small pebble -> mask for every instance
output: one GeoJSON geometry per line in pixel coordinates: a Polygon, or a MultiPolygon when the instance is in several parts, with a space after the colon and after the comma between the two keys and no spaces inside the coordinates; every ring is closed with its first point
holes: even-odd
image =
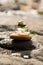
{"type": "Polygon", "coordinates": [[[28,55],[24,55],[23,58],[28,59],[30,57],[28,55]]]}
{"type": "Polygon", "coordinates": [[[19,53],[13,53],[10,55],[15,56],[19,56],[20,58],[21,54],[19,53]]]}

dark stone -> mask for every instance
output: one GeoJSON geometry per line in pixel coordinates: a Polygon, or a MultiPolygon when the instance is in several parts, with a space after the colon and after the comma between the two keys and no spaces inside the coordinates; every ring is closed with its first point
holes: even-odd
{"type": "Polygon", "coordinates": [[[18,51],[23,50],[30,50],[35,49],[34,45],[32,45],[32,41],[30,40],[31,41],[26,40],[28,41],[22,40],[23,41],[19,40],[12,40],[8,39],[10,40],[6,42],[6,40],[4,44],[3,41],[1,44],[0,42],[0,47],[3,48],[10,50],[18,50],[16,51],[20,50],[18,51]]]}
{"type": "Polygon", "coordinates": [[[0,25],[0,31],[3,31],[1,32],[6,31],[14,31],[15,30],[15,26],[13,25],[14,26],[10,25],[0,25]]]}

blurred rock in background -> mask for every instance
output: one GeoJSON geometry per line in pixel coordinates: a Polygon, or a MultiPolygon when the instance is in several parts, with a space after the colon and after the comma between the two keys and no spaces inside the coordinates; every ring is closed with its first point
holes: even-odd
{"type": "Polygon", "coordinates": [[[16,10],[26,10],[27,11],[31,9],[38,9],[43,8],[43,0],[0,0],[0,10],[2,11],[11,9],[16,10]]]}
{"type": "Polygon", "coordinates": [[[31,0],[33,1],[32,6],[33,9],[38,9],[38,8],[40,4],[40,0],[31,0]]]}
{"type": "Polygon", "coordinates": [[[40,3],[39,8],[42,9],[43,9],[43,0],[41,0],[40,3]]]}
{"type": "Polygon", "coordinates": [[[24,10],[28,10],[32,8],[37,9],[39,4],[39,1],[41,0],[0,0],[0,9],[1,11],[11,9],[19,9],[24,10]]]}
{"type": "Polygon", "coordinates": [[[0,0],[0,10],[3,10],[1,11],[6,10],[14,8],[17,8],[18,6],[15,0],[0,0]]]}
{"type": "Polygon", "coordinates": [[[32,5],[32,0],[18,0],[20,4],[20,9],[23,10],[30,10],[32,5]]]}

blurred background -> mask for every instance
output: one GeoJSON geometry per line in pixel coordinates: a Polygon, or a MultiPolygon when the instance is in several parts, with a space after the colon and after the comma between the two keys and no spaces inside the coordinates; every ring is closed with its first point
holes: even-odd
{"type": "Polygon", "coordinates": [[[43,9],[43,0],[0,0],[0,9],[1,11],[10,9],[17,10],[27,10],[32,9],[36,9],[40,8],[40,5],[43,9]]]}
{"type": "Polygon", "coordinates": [[[23,21],[28,25],[30,30],[37,30],[38,31],[43,30],[43,0],[0,0],[0,24],[3,25],[13,25],[17,24],[18,21],[23,21]]]}

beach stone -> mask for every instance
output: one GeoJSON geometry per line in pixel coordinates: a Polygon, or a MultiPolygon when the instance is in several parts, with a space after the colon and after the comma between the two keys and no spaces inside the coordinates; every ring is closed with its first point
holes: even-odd
{"type": "Polygon", "coordinates": [[[9,58],[9,56],[1,54],[0,55],[0,65],[12,65],[12,62],[9,58]]]}
{"type": "Polygon", "coordinates": [[[0,11],[8,10],[11,9],[18,8],[17,4],[16,4],[15,0],[3,0],[5,1],[1,0],[0,3],[0,11]]]}
{"type": "Polygon", "coordinates": [[[28,65],[39,65],[37,64],[42,65],[43,65],[43,62],[39,61],[35,59],[31,59],[28,61],[28,65]]]}
{"type": "Polygon", "coordinates": [[[26,59],[19,57],[12,56],[10,55],[0,54],[0,65],[21,65],[19,64],[26,65],[39,65],[37,64],[42,65],[43,65],[43,62],[40,61],[36,59],[31,58],[33,59],[26,59]]]}
{"type": "Polygon", "coordinates": [[[32,57],[37,59],[41,61],[43,61],[43,46],[42,48],[34,50],[31,52],[32,57]]]}
{"type": "Polygon", "coordinates": [[[14,64],[18,65],[22,64],[23,65],[39,65],[37,64],[42,65],[43,65],[43,62],[40,61],[36,59],[30,58],[32,59],[25,59],[20,57],[10,56],[11,58],[9,59],[13,60],[12,63],[13,61],[13,65],[16,65],[14,64]]]}

